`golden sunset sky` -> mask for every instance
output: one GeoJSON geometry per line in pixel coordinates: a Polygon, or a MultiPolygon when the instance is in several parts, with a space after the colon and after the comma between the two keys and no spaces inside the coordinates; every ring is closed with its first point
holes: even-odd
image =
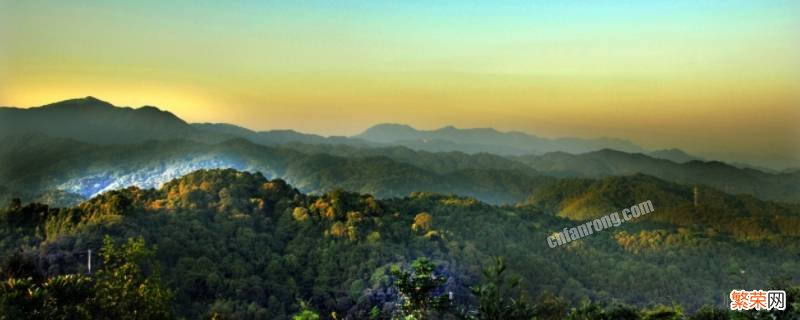
{"type": "Polygon", "coordinates": [[[0,0],[0,105],[26,107],[91,95],[121,106],[155,105],[191,122],[226,122],[257,130],[289,129],[326,135],[352,135],[381,122],[405,123],[424,130],[448,125],[516,130],[544,136],[619,137],[652,149],[677,147],[694,154],[784,167],[800,163],[800,1],[486,1],[284,1],[8,1],[0,0]]]}

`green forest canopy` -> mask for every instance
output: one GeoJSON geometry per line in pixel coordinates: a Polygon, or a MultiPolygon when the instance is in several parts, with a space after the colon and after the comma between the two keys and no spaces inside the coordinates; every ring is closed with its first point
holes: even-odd
{"type": "MultiPolygon", "coordinates": [[[[469,198],[417,192],[407,197],[380,200],[368,195],[337,190],[320,195],[305,195],[281,180],[269,180],[260,175],[232,170],[200,170],[170,182],[157,189],[128,188],[104,193],[73,208],[51,208],[43,205],[12,202],[0,215],[1,248],[4,259],[19,251],[34,258],[36,269],[47,276],[85,273],[84,251],[101,248],[106,234],[116,241],[139,237],[155,247],[152,268],[159,270],[164,286],[174,292],[173,309],[177,316],[192,318],[228,315],[237,318],[288,318],[301,310],[301,300],[321,315],[335,313],[364,319],[377,308],[380,315],[389,314],[398,296],[391,270],[427,256],[446,280],[441,289],[453,293],[455,301],[472,306],[475,299],[471,289],[485,279],[481,271],[496,256],[503,256],[509,273],[520,276],[519,290],[527,296],[538,297],[549,294],[577,307],[586,299],[605,305],[629,305],[642,308],[679,304],[690,313],[705,305],[724,306],[724,296],[734,288],[768,288],[771,279],[786,279],[782,284],[800,282],[798,255],[800,251],[796,235],[777,233],[770,237],[742,237],[741,233],[705,220],[696,228],[690,223],[676,223],[668,219],[631,223],[569,244],[563,248],[550,249],[545,237],[576,222],[559,216],[553,205],[492,206],[469,198]]],[[[659,203],[654,199],[657,211],[647,216],[672,215],[689,220],[694,216],[680,213],[680,207],[659,212],[659,203]]],[[[796,212],[786,211],[786,218],[796,217],[796,212]]]]}

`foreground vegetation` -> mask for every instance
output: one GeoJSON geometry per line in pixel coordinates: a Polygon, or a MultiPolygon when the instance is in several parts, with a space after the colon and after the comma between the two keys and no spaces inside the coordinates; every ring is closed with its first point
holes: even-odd
{"type": "MultiPolygon", "coordinates": [[[[398,317],[470,317],[482,319],[545,318],[604,319],[670,319],[689,314],[714,319],[747,316],[719,311],[731,289],[789,289],[788,284],[800,282],[797,237],[776,232],[772,237],[743,237],[735,230],[705,218],[694,227],[679,215],[680,224],[664,219],[632,223],[553,249],[545,242],[547,235],[575,225],[574,221],[557,216],[562,202],[552,201],[520,206],[492,206],[467,198],[419,192],[404,198],[379,200],[369,195],[337,191],[319,195],[304,195],[281,180],[268,180],[261,175],[228,170],[196,171],[156,189],[130,188],[108,192],[71,208],[50,208],[44,205],[13,202],[0,214],[0,247],[4,261],[27,261],[24,268],[3,267],[5,283],[24,283],[12,288],[60,288],[54,282],[80,291],[78,312],[101,313],[104,306],[124,306],[114,310],[140,310],[136,303],[147,300],[153,315],[191,318],[278,319],[305,317],[368,319],[398,317]],[[138,291],[133,302],[106,304],[107,293],[97,294],[117,277],[101,278],[109,270],[117,270],[119,263],[104,260],[97,272],[87,276],[85,251],[102,249],[104,257],[117,249],[133,254],[147,251],[152,259],[120,259],[137,262],[134,275],[124,278],[153,290],[138,291]],[[35,274],[22,275],[7,270],[36,270],[35,274]],[[125,243],[133,241],[118,249],[112,243],[125,243]],[[427,287],[422,297],[416,287],[427,287]],[[142,241],[153,246],[145,250],[142,241]]],[[[4,311],[19,305],[4,292],[4,311]]],[[[67,301],[47,298],[41,301],[67,301]]]]}
{"type": "Polygon", "coordinates": [[[145,248],[143,239],[129,239],[124,245],[116,246],[110,238],[106,236],[101,254],[102,258],[101,268],[93,274],[68,274],[45,277],[30,258],[20,254],[15,254],[5,260],[2,269],[4,279],[0,286],[0,318],[6,319],[171,319],[171,292],[167,289],[152,275],[148,276],[142,268],[153,252],[145,248]]]}

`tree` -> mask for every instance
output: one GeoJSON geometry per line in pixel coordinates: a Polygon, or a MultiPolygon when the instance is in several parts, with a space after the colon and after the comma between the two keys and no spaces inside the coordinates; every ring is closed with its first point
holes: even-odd
{"type": "Polygon", "coordinates": [[[549,291],[545,291],[537,299],[536,307],[537,319],[548,320],[558,320],[563,319],[567,311],[568,304],[563,298],[556,295],[549,291]]]}
{"type": "Polygon", "coordinates": [[[658,305],[652,308],[644,310],[642,313],[642,318],[645,320],[675,320],[682,319],[684,315],[681,307],[677,305],[669,306],[658,305]]]}
{"type": "Polygon", "coordinates": [[[169,303],[172,296],[171,292],[162,286],[157,280],[146,277],[141,266],[154,256],[154,250],[147,249],[143,238],[129,239],[124,245],[116,246],[110,236],[105,236],[103,243],[103,249],[101,253],[103,264],[96,274],[96,282],[95,286],[97,303],[101,308],[105,316],[116,319],[165,319],[170,317],[170,308],[169,303]]]}
{"type": "Polygon", "coordinates": [[[414,223],[412,225],[412,230],[416,231],[419,230],[424,232],[429,230],[432,226],[433,218],[428,212],[423,212],[416,215],[414,219],[414,223]]]}
{"type": "Polygon", "coordinates": [[[103,311],[103,315],[116,319],[166,319],[170,317],[170,310],[169,303],[172,298],[172,293],[161,285],[155,278],[149,278],[145,276],[142,266],[152,258],[155,251],[146,247],[143,238],[130,239],[123,245],[117,247],[108,235],[103,240],[103,249],[101,253],[104,263],[96,275],[97,280],[95,287],[97,303],[103,311]]]}
{"type": "Polygon", "coordinates": [[[330,234],[335,237],[338,238],[344,237],[347,233],[347,228],[344,223],[336,221],[331,227],[330,230],[330,234]]]}
{"type": "Polygon", "coordinates": [[[729,311],[722,309],[718,309],[711,306],[704,306],[698,310],[695,314],[690,317],[691,320],[726,320],[730,319],[729,311]]]}
{"type": "Polygon", "coordinates": [[[124,245],[116,247],[110,238],[106,236],[102,252],[103,264],[94,277],[83,275],[70,274],[51,277],[37,281],[33,277],[21,278],[10,276],[0,284],[0,319],[16,319],[20,318],[39,319],[165,319],[171,318],[170,305],[172,293],[161,286],[157,279],[146,276],[142,268],[143,263],[152,256],[153,251],[146,248],[143,238],[131,239],[124,245]]]}
{"type": "Polygon", "coordinates": [[[89,277],[80,275],[62,275],[47,279],[45,282],[37,282],[30,278],[10,278],[0,283],[0,319],[87,319],[98,313],[96,308],[93,304],[94,299],[91,280],[89,277]]]}
{"type": "Polygon", "coordinates": [[[44,278],[34,255],[20,251],[15,251],[5,258],[0,266],[0,276],[4,278],[10,278],[25,279],[30,278],[34,281],[38,282],[42,282],[44,278]]]}
{"type": "Polygon", "coordinates": [[[307,303],[301,300],[300,305],[301,311],[296,314],[291,318],[294,320],[319,320],[320,316],[309,308],[307,303]]]}
{"type": "Polygon", "coordinates": [[[438,276],[434,274],[434,266],[428,259],[420,258],[412,262],[411,267],[412,271],[402,270],[396,267],[392,269],[392,273],[396,278],[394,284],[400,294],[401,301],[399,311],[402,318],[419,320],[428,319],[436,314],[440,314],[448,310],[450,306],[448,295],[443,292],[442,286],[446,283],[447,279],[442,276],[438,276]]]}
{"type": "Polygon", "coordinates": [[[603,308],[599,305],[588,300],[583,300],[578,308],[573,308],[566,318],[566,319],[571,320],[612,320],[603,308]]]}
{"type": "Polygon", "coordinates": [[[308,211],[306,208],[300,207],[295,207],[292,212],[293,218],[297,221],[306,221],[309,217],[308,211]]]}
{"type": "Polygon", "coordinates": [[[512,319],[532,319],[535,309],[533,305],[529,303],[527,298],[519,288],[520,278],[515,276],[507,277],[506,266],[501,257],[494,257],[494,265],[484,268],[483,273],[486,283],[473,287],[472,292],[478,299],[478,319],[495,320],[512,319]]]}

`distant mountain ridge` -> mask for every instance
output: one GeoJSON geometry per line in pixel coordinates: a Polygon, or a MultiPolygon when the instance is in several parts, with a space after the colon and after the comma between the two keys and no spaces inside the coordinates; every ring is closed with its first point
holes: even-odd
{"type": "Polygon", "coordinates": [[[260,145],[243,138],[239,138],[211,144],[185,140],[146,141],[141,143],[121,145],[98,145],[40,135],[0,138],[0,178],[7,194],[0,187],[0,198],[21,197],[32,200],[36,195],[58,190],[88,198],[106,191],[134,186],[151,188],[187,173],[201,169],[230,168],[243,171],[259,172],[268,177],[285,179],[305,192],[318,193],[338,188],[369,193],[381,198],[405,196],[413,192],[426,191],[471,196],[486,202],[511,204],[524,200],[530,193],[555,180],[521,164],[514,168],[505,169],[483,164],[484,155],[455,155],[448,160],[449,167],[434,164],[441,160],[438,155],[418,155],[419,161],[412,161],[414,151],[404,159],[367,152],[353,157],[338,156],[326,153],[307,153],[286,147],[260,145]]]}
{"type": "Polygon", "coordinates": [[[675,148],[670,149],[664,149],[653,151],[646,154],[650,156],[656,158],[668,160],[678,163],[684,163],[697,160],[703,161],[703,158],[698,157],[688,154],[682,150],[675,148]]]}
{"type": "Polygon", "coordinates": [[[207,137],[173,114],[151,106],[146,106],[136,109],[118,107],[90,96],[85,98],[67,100],[29,109],[9,108],[0,108],[0,137],[13,134],[42,133],[55,137],[68,138],[92,143],[111,144],[136,142],[151,139],[207,139],[207,137]]]}
{"type": "Polygon", "coordinates": [[[572,137],[549,139],[516,131],[502,132],[492,128],[480,128],[462,129],[451,126],[447,126],[436,130],[418,130],[408,125],[396,124],[379,124],[369,128],[355,137],[374,142],[401,145],[420,150],[431,151],[460,151],[470,153],[488,152],[503,155],[537,154],[556,151],[579,153],[608,148],[629,152],[644,152],[641,147],[627,140],[606,138],[592,139],[570,138],[572,137]]]}
{"type": "Polygon", "coordinates": [[[217,123],[205,123],[189,124],[171,113],[151,106],[145,106],[138,108],[118,107],[94,97],[89,96],[84,98],[70,99],[38,107],[26,109],[8,107],[0,108],[0,136],[33,133],[42,133],[55,137],[68,138],[84,142],[104,144],[119,144],[140,142],[148,140],[161,140],[184,139],[209,143],[214,143],[237,137],[244,138],[256,143],[267,145],[277,145],[287,143],[326,144],[344,144],[360,146],[374,146],[401,145],[417,150],[436,152],[458,151],[468,153],[492,153],[500,155],[519,155],[557,151],[579,153],[608,148],[629,152],[643,152],[642,148],[626,140],[605,138],[595,139],[564,138],[550,139],[514,131],[502,132],[489,128],[459,129],[451,126],[429,131],[420,131],[406,125],[380,124],[372,127],[358,135],[350,137],[337,136],[327,137],[287,130],[255,131],[229,124],[217,123]]]}
{"type": "Polygon", "coordinates": [[[292,130],[281,130],[255,131],[234,125],[222,123],[195,123],[190,125],[196,129],[206,132],[219,134],[234,137],[240,137],[262,145],[278,145],[288,143],[321,144],[343,144],[365,146],[374,144],[363,140],[339,136],[324,137],[319,135],[303,133],[292,130]]]}
{"type": "Polygon", "coordinates": [[[151,186],[193,170],[217,168],[270,172],[275,176],[286,177],[307,192],[323,191],[333,187],[343,187],[380,196],[395,196],[417,191],[451,192],[476,197],[489,203],[512,203],[524,199],[528,191],[556,178],[573,177],[599,178],[642,173],[680,184],[710,186],[728,193],[747,193],[766,200],[800,202],[800,171],[772,172],[735,166],[716,161],[702,161],[677,149],[642,152],[626,152],[605,148],[574,154],[560,150],[532,156],[527,150],[536,144],[554,146],[566,141],[570,148],[593,149],[595,142],[616,140],[545,139],[518,132],[502,132],[492,129],[459,129],[450,127],[429,131],[420,131],[406,125],[378,125],[355,137],[326,137],[289,130],[255,131],[228,124],[189,124],[172,114],[153,107],[120,108],[92,97],[68,100],[31,109],[0,108],[0,181],[7,193],[24,191],[29,199],[45,193],[47,198],[73,199],[73,192],[87,198],[99,192],[132,185],[151,186]],[[152,158],[135,153],[159,144],[152,158]],[[63,158],[76,163],[59,163],[58,169],[51,168],[52,163],[63,158]],[[60,189],[71,194],[52,193],[60,189]],[[272,147],[258,149],[255,145],[272,147]]]}
{"type": "Polygon", "coordinates": [[[597,178],[642,173],[673,182],[692,185],[696,184],[707,185],[731,194],[744,193],[754,195],[762,199],[791,202],[800,202],[800,172],[774,174],[747,168],[739,168],[722,162],[693,160],[685,163],[678,163],[663,159],[657,159],[641,153],[628,153],[607,149],[577,155],[561,152],[548,153],[540,156],[529,155],[511,158],[528,165],[539,172],[559,177],[584,177],[597,178]]]}

